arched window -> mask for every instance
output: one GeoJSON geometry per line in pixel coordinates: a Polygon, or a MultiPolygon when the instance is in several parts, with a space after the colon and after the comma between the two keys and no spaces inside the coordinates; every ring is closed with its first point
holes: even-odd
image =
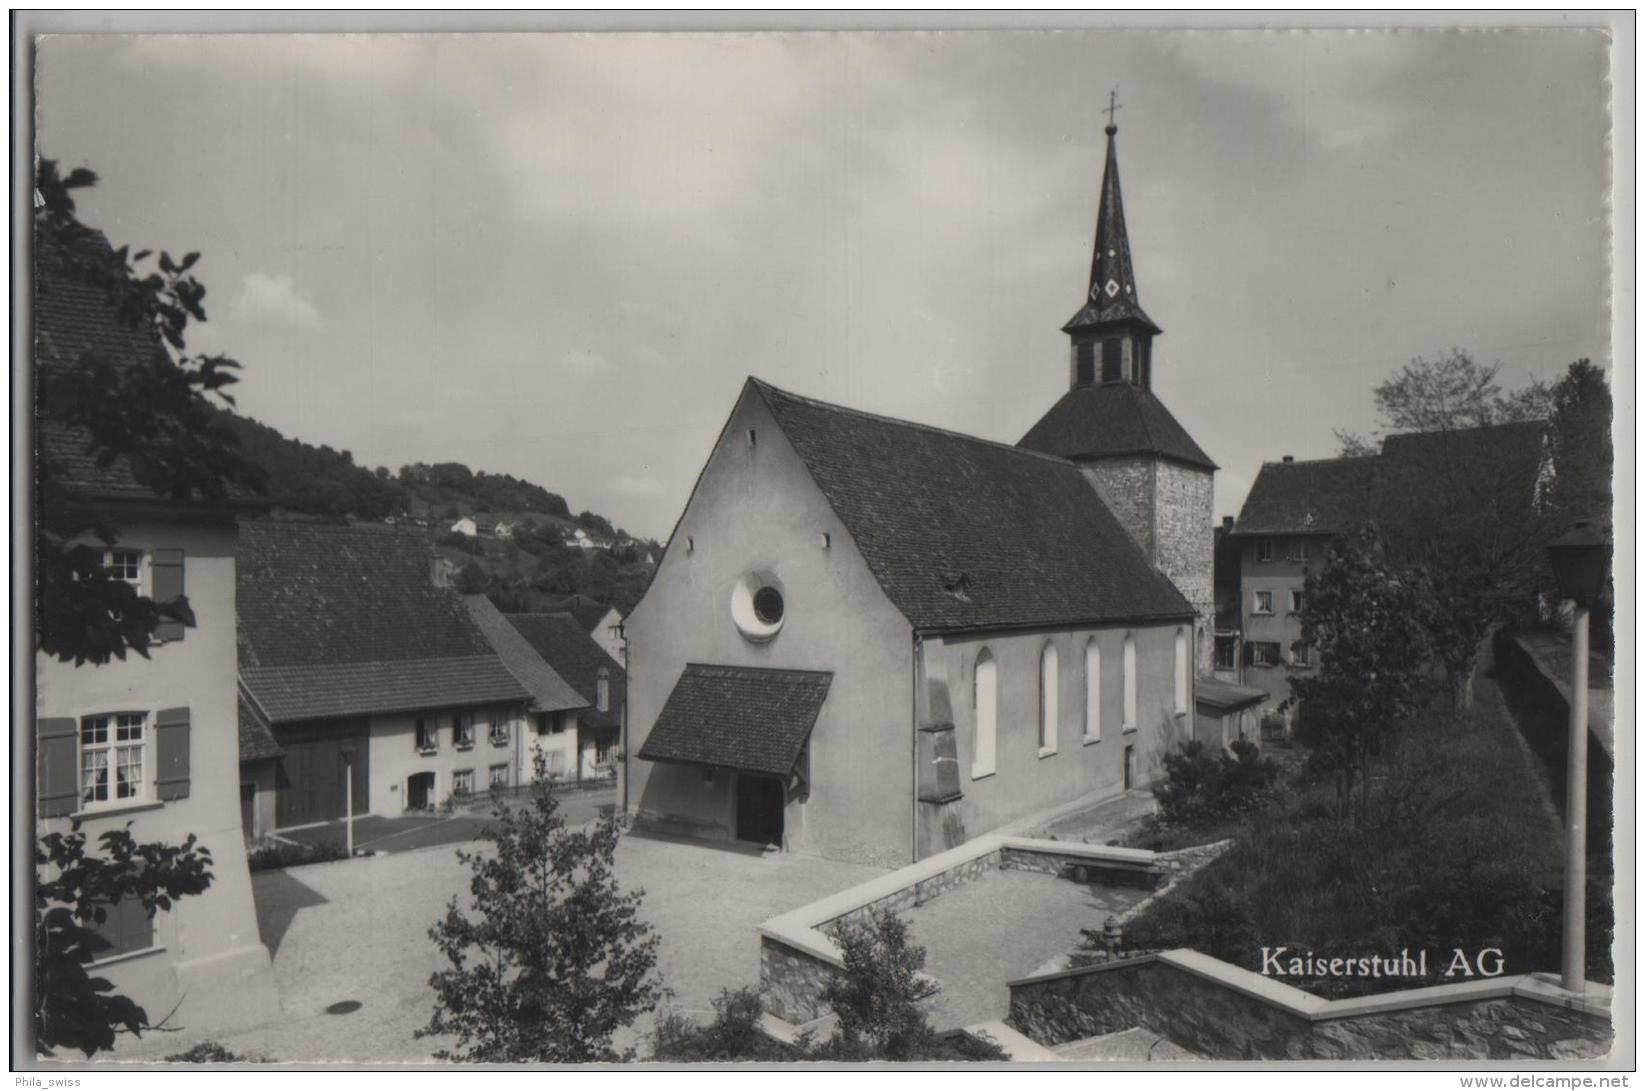
{"type": "Polygon", "coordinates": [[[1123,716],[1122,731],[1134,731],[1137,727],[1137,697],[1136,652],[1134,636],[1129,634],[1125,637],[1123,649],[1123,716]]]}
{"type": "Polygon", "coordinates": [[[1189,643],[1186,631],[1179,627],[1175,636],[1174,683],[1175,711],[1179,713],[1187,712],[1189,703],[1189,643]]]}
{"type": "Polygon", "coordinates": [[[1040,657],[1040,689],[1039,752],[1042,757],[1057,751],[1058,702],[1058,656],[1054,644],[1046,643],[1040,657]]]}
{"type": "Polygon", "coordinates": [[[993,774],[995,770],[995,748],[997,713],[997,667],[992,655],[985,649],[978,654],[973,679],[973,702],[975,713],[972,755],[972,775],[974,779],[993,774]]]}
{"type": "Polygon", "coordinates": [[[1101,737],[1101,653],[1095,636],[1087,642],[1085,649],[1085,707],[1084,740],[1090,742],[1100,741],[1101,737]]]}

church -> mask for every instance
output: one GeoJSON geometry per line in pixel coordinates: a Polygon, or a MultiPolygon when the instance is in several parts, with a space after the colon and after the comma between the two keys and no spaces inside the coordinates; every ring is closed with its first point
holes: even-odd
{"type": "Polygon", "coordinates": [[[1152,392],[1153,338],[1161,332],[1137,301],[1111,122],[1086,301],[1068,323],[1070,389],[1015,446],[813,400],[748,378],[682,513],[648,591],[626,621],[629,679],[628,808],[641,828],[701,839],[748,842],[889,867],[921,859],[1033,813],[1149,785],[1167,751],[1192,735],[1195,675],[1210,667],[1214,464],[1152,392]]]}

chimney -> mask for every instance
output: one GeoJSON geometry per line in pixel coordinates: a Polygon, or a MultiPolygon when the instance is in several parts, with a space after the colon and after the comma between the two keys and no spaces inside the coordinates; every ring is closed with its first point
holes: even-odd
{"type": "Polygon", "coordinates": [[[455,564],[450,560],[441,556],[434,556],[431,561],[430,574],[433,585],[438,588],[449,588],[455,586],[455,564]]]}
{"type": "Polygon", "coordinates": [[[1294,456],[1287,454],[1282,457],[1283,463],[1289,464],[1294,462],[1294,456]]]}
{"type": "Polygon", "coordinates": [[[1225,532],[1231,532],[1234,526],[1235,521],[1235,517],[1231,516],[1224,516],[1222,520],[1222,527],[1225,532]]]}

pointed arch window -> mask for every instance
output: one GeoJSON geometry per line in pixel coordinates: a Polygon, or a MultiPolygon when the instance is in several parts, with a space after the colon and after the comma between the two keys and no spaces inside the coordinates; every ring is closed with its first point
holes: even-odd
{"type": "Polygon", "coordinates": [[[997,667],[994,658],[986,648],[978,654],[973,675],[973,697],[974,719],[971,775],[975,780],[995,773],[997,715],[997,667]]]}
{"type": "Polygon", "coordinates": [[[1174,683],[1175,712],[1187,713],[1189,704],[1189,641],[1185,628],[1179,628],[1175,634],[1174,683]]]}
{"type": "Polygon", "coordinates": [[[1101,741],[1101,651],[1096,638],[1091,637],[1085,647],[1085,711],[1083,740],[1088,743],[1101,741]]]}
{"type": "Polygon", "coordinates": [[[1058,654],[1054,644],[1048,643],[1042,648],[1040,657],[1039,730],[1038,743],[1040,756],[1048,756],[1057,752],[1058,700],[1058,685],[1059,681],[1058,654]]]}
{"type": "Polygon", "coordinates": [[[1123,731],[1134,731],[1137,727],[1137,682],[1135,637],[1128,633],[1124,640],[1123,653],[1123,731]]]}

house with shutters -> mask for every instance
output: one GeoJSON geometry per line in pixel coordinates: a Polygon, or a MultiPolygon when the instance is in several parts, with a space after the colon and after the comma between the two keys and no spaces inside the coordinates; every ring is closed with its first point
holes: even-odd
{"type": "MultiPolygon", "coordinates": [[[[101,551],[108,574],[158,602],[186,595],[195,623],[161,622],[148,655],[78,666],[37,654],[34,673],[36,833],[66,832],[76,825],[94,847],[104,832],[127,827],[136,841],[180,844],[192,835],[212,856],[210,888],[150,915],[130,900],[111,907],[102,932],[111,945],[89,969],[159,1019],[176,1008],[170,1022],[204,1032],[222,1032],[276,1020],[280,1010],[267,951],[260,939],[242,838],[234,677],[236,515],[251,505],[235,502],[215,504],[160,495],[143,485],[125,457],[103,466],[89,454],[87,433],[41,419],[36,426],[37,457],[61,484],[71,503],[115,529],[112,545],[88,538],[86,544],[101,551]]],[[[163,351],[156,338],[135,332],[120,321],[101,291],[81,284],[61,269],[52,249],[37,248],[34,308],[35,364],[39,370],[68,365],[89,352],[112,365],[146,364],[163,351]]],[[[107,253],[107,243],[98,235],[85,243],[107,253]]]]}
{"type": "Polygon", "coordinates": [[[1192,735],[1196,658],[1208,659],[1212,601],[1212,462],[1153,392],[1155,324],[1139,306],[1119,187],[1113,125],[1109,129],[1094,252],[1083,304],[1066,326],[1069,390],[1015,446],[823,402],[748,378],[708,457],[645,595],[625,619],[629,680],[628,804],[637,823],[684,836],[745,841],[890,867],[924,858],[1035,812],[1144,787],[1159,774],[1165,752],[1192,735]]]}
{"type": "Polygon", "coordinates": [[[242,524],[238,562],[238,677],[251,732],[265,728],[278,753],[241,767],[251,787],[260,830],[313,824],[343,817],[351,792],[354,813],[393,816],[435,808],[450,800],[517,783],[531,771],[523,736],[531,694],[513,675],[473,621],[456,590],[434,583],[435,560],[424,535],[380,525],[348,525],[261,519],[242,524]]]}
{"type": "Polygon", "coordinates": [[[549,773],[556,779],[581,781],[614,779],[620,760],[628,678],[622,665],[588,632],[586,623],[570,612],[503,615],[509,624],[580,696],[580,706],[560,713],[556,719],[541,721],[537,739],[549,760],[549,773]]]}

